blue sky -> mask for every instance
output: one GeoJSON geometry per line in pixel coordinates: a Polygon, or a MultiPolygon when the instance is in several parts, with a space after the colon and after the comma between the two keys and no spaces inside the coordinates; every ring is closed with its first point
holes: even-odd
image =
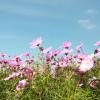
{"type": "Polygon", "coordinates": [[[58,48],[60,44],[66,40],[68,40],[72,42],[73,46],[74,49],[76,45],[77,45],[83,42],[85,46],[84,47],[86,51],[87,52],[91,52],[94,48],[93,44],[97,41],[99,41],[100,39],[100,0],[0,0],[0,52],[5,52],[9,54],[19,54],[26,51],[33,52],[35,51],[33,49],[33,51],[29,49],[29,44],[33,39],[41,36],[44,40],[43,44],[45,47],[52,46],[55,48],[58,48]]]}

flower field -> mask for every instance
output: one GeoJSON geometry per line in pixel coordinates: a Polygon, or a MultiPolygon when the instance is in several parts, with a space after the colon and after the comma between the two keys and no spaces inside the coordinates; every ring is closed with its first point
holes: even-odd
{"type": "Polygon", "coordinates": [[[9,56],[8,54],[0,52],[0,100],[100,100],[100,41],[97,42],[92,45],[96,47],[92,54],[88,54],[84,52],[84,43],[80,44],[74,49],[71,48],[72,44],[70,41],[66,41],[59,46],[59,49],[54,50],[50,45],[47,49],[42,46],[43,39],[40,37],[31,42],[30,45],[30,49],[32,49],[34,53],[34,49],[38,49],[38,54],[36,57],[30,53],[29,52],[25,52],[19,55],[13,56],[9,56]]]}

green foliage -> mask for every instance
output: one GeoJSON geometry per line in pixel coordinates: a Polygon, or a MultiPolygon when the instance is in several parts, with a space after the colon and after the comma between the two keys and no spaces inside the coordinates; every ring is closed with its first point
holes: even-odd
{"type": "Polygon", "coordinates": [[[57,69],[58,73],[56,78],[52,78],[49,72],[47,70],[43,75],[39,74],[36,74],[35,78],[33,80],[31,84],[21,91],[19,92],[18,93],[15,89],[16,85],[20,79],[16,78],[8,81],[4,81],[4,78],[9,74],[2,72],[0,74],[0,100],[100,100],[100,88],[96,89],[93,89],[88,86],[87,82],[89,77],[93,76],[100,77],[100,68],[99,64],[90,72],[86,73],[86,74],[83,78],[86,84],[85,83],[85,87],[79,87],[78,83],[79,79],[78,77],[80,77],[71,69],[57,69]]]}

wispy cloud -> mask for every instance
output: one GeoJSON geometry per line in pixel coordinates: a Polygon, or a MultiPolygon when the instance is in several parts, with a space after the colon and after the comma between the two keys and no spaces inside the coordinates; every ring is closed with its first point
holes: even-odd
{"type": "Polygon", "coordinates": [[[91,30],[95,28],[96,26],[91,20],[87,19],[81,19],[79,20],[78,21],[78,22],[81,26],[82,27],[86,29],[91,30]]]}
{"type": "Polygon", "coordinates": [[[95,15],[99,13],[99,11],[95,9],[88,9],[84,12],[87,14],[91,15],[95,15]]]}
{"type": "Polygon", "coordinates": [[[15,14],[27,16],[41,16],[46,15],[46,14],[45,10],[43,13],[43,11],[31,8],[27,8],[22,6],[9,4],[3,4],[5,5],[0,5],[0,11],[2,11],[15,14]]]}
{"type": "MultiPolygon", "coordinates": [[[[19,15],[20,16],[24,16],[39,17],[49,18],[58,19],[65,19],[64,15],[63,14],[59,14],[59,12],[57,13],[56,11],[56,14],[54,9],[54,11],[50,11],[47,9],[43,9],[42,6],[38,8],[39,7],[34,7],[34,4],[33,6],[25,5],[27,6],[23,5],[13,4],[7,3],[4,3],[0,4],[0,11],[2,11],[6,13],[10,13],[19,15]]],[[[37,1],[38,5],[40,2],[42,5],[42,1],[41,3],[40,0],[37,1]]],[[[36,3],[37,2],[32,2],[32,4],[36,3]]],[[[23,3],[25,3],[24,0],[23,3]]]]}

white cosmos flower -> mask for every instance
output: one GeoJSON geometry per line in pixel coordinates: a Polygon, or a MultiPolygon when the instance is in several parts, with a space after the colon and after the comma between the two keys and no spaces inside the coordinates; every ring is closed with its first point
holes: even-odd
{"type": "Polygon", "coordinates": [[[88,56],[82,61],[82,62],[79,68],[79,71],[85,72],[91,70],[93,68],[94,64],[94,62],[92,58],[88,56]]]}

